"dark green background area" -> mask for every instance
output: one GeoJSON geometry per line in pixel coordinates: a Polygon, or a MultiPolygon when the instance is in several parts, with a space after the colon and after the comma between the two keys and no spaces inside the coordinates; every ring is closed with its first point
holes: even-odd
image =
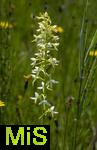
{"type": "MultiPolygon", "coordinates": [[[[78,94],[79,82],[79,53],[80,33],[82,24],[82,20],[86,3],[86,0],[28,0],[0,0],[0,22],[2,21],[6,22],[7,21],[14,25],[13,29],[0,29],[0,99],[5,102],[5,107],[0,108],[0,124],[36,124],[43,124],[43,121],[38,119],[42,113],[42,108],[32,102],[30,98],[33,94],[34,90],[31,81],[29,81],[27,90],[25,90],[25,81],[23,76],[31,73],[31,63],[30,59],[35,54],[36,50],[35,44],[32,43],[33,37],[37,28],[37,21],[35,17],[41,12],[47,11],[51,18],[52,24],[56,24],[64,29],[64,33],[58,33],[60,38],[60,43],[59,50],[57,54],[57,58],[60,62],[58,67],[56,69],[53,78],[59,81],[59,85],[55,86],[53,92],[49,96],[49,100],[56,108],[59,113],[54,119],[49,116],[44,118],[44,124],[51,124],[51,150],[72,150],[74,129],[75,123],[75,107],[71,106],[70,111],[66,110],[66,101],[69,96],[73,96],[74,100],[73,105],[75,105],[78,94]],[[19,99],[19,95],[23,97],[19,99]]],[[[92,138],[96,131],[96,125],[97,119],[96,115],[97,111],[97,97],[96,99],[97,88],[96,79],[95,83],[89,92],[86,106],[84,109],[83,117],[80,121],[78,137],[78,145],[77,150],[86,150],[92,138]]],[[[88,36],[87,44],[87,48],[89,45],[91,40],[94,33],[97,28],[97,1],[93,0],[89,0],[88,7],[87,15],[85,20],[85,24],[88,31],[87,38],[88,36]]]]}

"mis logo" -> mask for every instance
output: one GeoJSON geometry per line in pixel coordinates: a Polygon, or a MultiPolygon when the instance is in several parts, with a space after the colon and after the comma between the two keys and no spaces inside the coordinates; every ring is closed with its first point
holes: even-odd
{"type": "Polygon", "coordinates": [[[36,150],[40,149],[45,150],[50,150],[50,127],[46,125],[44,126],[37,126],[33,125],[27,126],[23,125],[25,126],[14,125],[10,126],[9,125],[7,126],[4,125],[0,126],[0,149],[4,150],[6,149],[10,150],[13,149],[20,150],[18,149],[25,150],[23,149],[32,150],[36,150]]]}

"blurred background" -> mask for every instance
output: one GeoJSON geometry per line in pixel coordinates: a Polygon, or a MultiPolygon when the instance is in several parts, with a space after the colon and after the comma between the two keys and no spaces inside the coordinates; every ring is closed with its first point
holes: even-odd
{"type": "MultiPolygon", "coordinates": [[[[57,54],[57,59],[60,61],[59,66],[55,69],[54,79],[58,80],[59,84],[54,87],[54,89],[49,98],[51,103],[55,106],[59,114],[52,119],[50,115],[44,120],[44,124],[50,124],[51,130],[51,150],[73,150],[72,146],[73,142],[73,131],[75,124],[75,111],[73,106],[75,103],[78,95],[79,81],[79,50],[80,34],[86,1],[84,0],[20,0],[18,1],[14,0],[0,0],[0,100],[5,101],[5,107],[0,107],[0,124],[29,124],[42,124],[42,121],[38,119],[41,113],[41,108],[33,103],[30,98],[33,94],[34,89],[32,87],[32,80],[28,80],[24,77],[31,74],[31,61],[30,59],[34,54],[36,50],[35,44],[32,43],[33,37],[37,28],[37,22],[35,17],[41,12],[47,11],[51,18],[52,24],[56,24],[60,27],[58,33],[60,39],[60,43],[59,50],[57,54]],[[68,104],[69,110],[65,109],[68,104]]],[[[91,142],[93,137],[96,133],[97,114],[97,97],[96,99],[97,88],[96,79],[89,93],[87,107],[85,107],[85,112],[81,121],[80,122],[80,126],[77,150],[86,150],[91,142]]],[[[94,33],[97,28],[97,2],[93,0],[89,0],[88,7],[87,15],[85,20],[85,24],[88,31],[87,34],[88,39],[87,42],[87,48],[89,45],[91,40],[94,33]]]]}

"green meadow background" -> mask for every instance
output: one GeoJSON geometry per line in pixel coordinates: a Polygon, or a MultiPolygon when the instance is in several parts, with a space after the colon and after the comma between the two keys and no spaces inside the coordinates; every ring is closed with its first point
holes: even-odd
{"type": "MultiPolygon", "coordinates": [[[[80,36],[82,25],[82,20],[86,3],[86,0],[18,0],[0,0],[0,22],[8,22],[13,24],[13,29],[8,29],[0,28],[0,100],[5,101],[5,107],[0,107],[0,124],[30,125],[35,124],[50,124],[51,132],[51,150],[86,150],[96,148],[96,138],[95,138],[97,130],[97,76],[96,71],[94,75],[95,79],[88,92],[88,96],[86,98],[82,117],[80,118],[78,130],[76,137],[75,135],[76,113],[75,108],[78,95],[80,79],[79,78],[79,64],[80,40],[80,36]],[[43,121],[38,119],[42,113],[42,109],[38,105],[33,103],[30,98],[33,94],[34,90],[32,86],[32,81],[30,80],[27,82],[23,76],[31,74],[31,59],[36,51],[35,44],[32,43],[33,37],[37,28],[37,20],[34,18],[41,12],[47,11],[51,18],[53,24],[55,24],[63,28],[64,32],[58,34],[60,38],[60,43],[59,50],[57,54],[57,58],[60,62],[58,67],[56,69],[53,78],[59,81],[59,84],[55,86],[53,91],[49,97],[51,104],[55,106],[55,110],[59,112],[53,119],[51,116],[46,116],[43,121]],[[67,105],[69,105],[69,109],[67,109],[67,105]]],[[[89,0],[87,14],[85,20],[85,24],[87,31],[87,41],[86,48],[88,48],[95,31],[97,28],[97,1],[93,0],[89,0]]]]}

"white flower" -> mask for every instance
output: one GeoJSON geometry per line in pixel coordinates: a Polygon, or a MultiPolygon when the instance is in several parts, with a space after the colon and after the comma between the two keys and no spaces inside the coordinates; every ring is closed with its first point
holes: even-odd
{"type": "Polygon", "coordinates": [[[52,58],[52,64],[57,65],[58,65],[59,61],[55,58],[52,58]]]}
{"type": "Polygon", "coordinates": [[[32,81],[32,85],[34,85],[35,81],[38,80],[45,80],[37,75],[32,74],[32,77],[35,79],[32,81]]]}
{"type": "Polygon", "coordinates": [[[37,87],[37,89],[42,90],[44,89],[44,82],[42,80],[41,85],[40,87],[37,87]]]}
{"type": "Polygon", "coordinates": [[[33,67],[36,63],[37,59],[35,58],[31,58],[32,62],[31,64],[33,67]]]}
{"type": "Polygon", "coordinates": [[[54,116],[54,114],[58,114],[58,112],[54,111],[55,107],[56,106],[52,106],[49,108],[49,112],[51,112],[52,116],[53,118],[54,116]]]}
{"type": "Polygon", "coordinates": [[[32,61],[36,61],[36,58],[31,58],[32,61]]]}
{"type": "Polygon", "coordinates": [[[49,113],[51,113],[52,117],[54,117],[54,114],[58,114],[58,112],[54,111],[55,107],[56,106],[50,106],[52,107],[48,108],[49,109],[45,111],[39,118],[40,119],[44,116],[45,116],[49,113]]]}
{"type": "Polygon", "coordinates": [[[53,47],[52,46],[52,45],[49,41],[47,44],[48,49],[49,48],[53,47]]]}
{"type": "Polygon", "coordinates": [[[55,58],[49,58],[49,60],[48,60],[50,64],[52,64],[53,67],[58,65],[59,61],[55,58]]]}
{"type": "Polygon", "coordinates": [[[53,25],[52,28],[52,29],[56,29],[57,27],[57,25],[53,25]]]}
{"type": "Polygon", "coordinates": [[[36,45],[40,48],[45,49],[46,48],[45,44],[41,43],[39,43],[36,45]]]}
{"type": "Polygon", "coordinates": [[[46,100],[42,100],[39,104],[39,105],[43,105],[41,104],[51,106],[51,104],[46,100]]]}
{"type": "Polygon", "coordinates": [[[35,69],[32,70],[32,74],[39,74],[39,67],[36,66],[35,69]]]}
{"type": "Polygon", "coordinates": [[[59,43],[54,43],[53,45],[57,47],[58,45],[59,47],[59,43]]]}
{"type": "Polygon", "coordinates": [[[58,84],[58,81],[52,79],[46,83],[46,85],[48,90],[52,90],[53,83],[54,84],[58,84]]]}
{"type": "Polygon", "coordinates": [[[39,97],[39,95],[36,91],[35,93],[35,97],[31,97],[29,98],[35,101],[35,102],[36,104],[39,97]]]}
{"type": "Polygon", "coordinates": [[[51,79],[53,80],[50,80],[51,83],[58,84],[58,81],[51,79]]]}
{"type": "Polygon", "coordinates": [[[53,36],[53,39],[56,41],[60,40],[59,39],[59,37],[57,36],[53,36]]]}
{"type": "Polygon", "coordinates": [[[44,27],[43,23],[39,22],[38,25],[39,23],[39,28],[43,30],[44,28],[45,30],[45,25],[44,27]]]}
{"type": "Polygon", "coordinates": [[[40,29],[35,30],[38,32],[39,32],[42,30],[40,29]]]}
{"type": "Polygon", "coordinates": [[[52,43],[53,46],[56,51],[59,49],[57,48],[59,45],[59,43],[52,43]]]}

